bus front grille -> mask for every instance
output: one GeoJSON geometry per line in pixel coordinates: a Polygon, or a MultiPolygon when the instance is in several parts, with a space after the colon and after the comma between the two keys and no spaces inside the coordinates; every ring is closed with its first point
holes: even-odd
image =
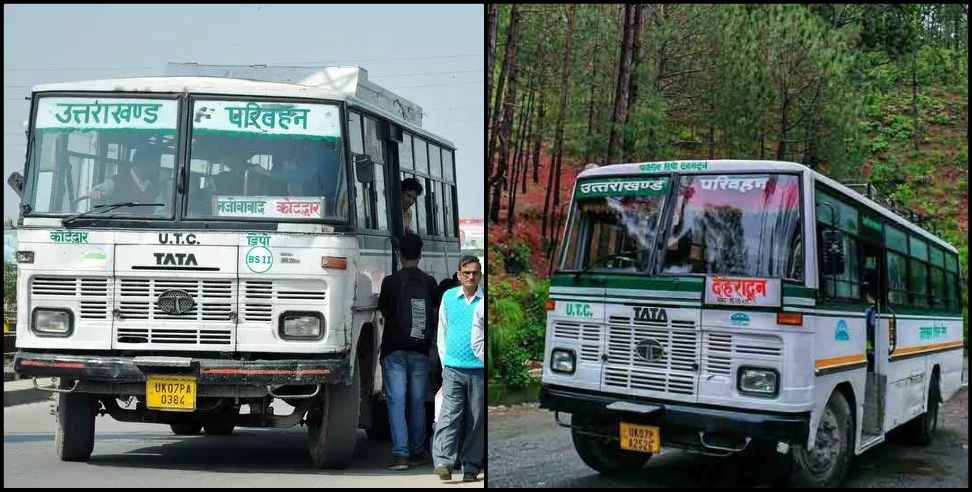
{"type": "Polygon", "coordinates": [[[606,344],[607,360],[603,371],[602,384],[607,388],[691,395],[696,393],[700,344],[699,333],[695,328],[695,323],[690,321],[648,322],[634,321],[627,317],[613,316],[609,319],[606,344]],[[638,344],[649,344],[662,348],[664,355],[657,360],[647,361],[639,353],[638,344]]]}

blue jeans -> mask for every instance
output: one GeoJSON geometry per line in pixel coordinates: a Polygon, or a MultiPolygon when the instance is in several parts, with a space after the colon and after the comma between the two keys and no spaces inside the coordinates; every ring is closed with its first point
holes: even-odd
{"type": "Polygon", "coordinates": [[[385,394],[387,401],[393,455],[400,457],[416,456],[426,451],[426,434],[425,399],[427,391],[429,356],[409,351],[396,351],[387,355],[382,361],[385,394]]]}

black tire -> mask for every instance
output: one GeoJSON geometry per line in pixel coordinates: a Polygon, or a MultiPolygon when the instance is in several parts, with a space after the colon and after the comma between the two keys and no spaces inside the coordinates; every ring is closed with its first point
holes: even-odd
{"type": "Polygon", "coordinates": [[[928,392],[928,399],[926,412],[918,416],[909,424],[907,431],[911,442],[923,446],[930,445],[937,430],[941,399],[939,385],[938,376],[936,372],[932,377],[928,392]]]}
{"type": "Polygon", "coordinates": [[[320,403],[308,411],[306,419],[308,428],[308,449],[314,468],[346,469],[352,462],[357,436],[360,405],[360,377],[357,363],[349,386],[340,383],[328,385],[323,390],[323,396],[320,403]]]}
{"type": "Polygon", "coordinates": [[[234,407],[230,406],[222,411],[218,417],[209,420],[205,422],[204,427],[205,434],[210,435],[230,435],[233,431],[236,425],[239,412],[239,407],[234,407]]]}
{"type": "Polygon", "coordinates": [[[371,403],[371,418],[370,425],[367,432],[368,439],[385,442],[390,441],[390,425],[387,406],[387,401],[373,396],[371,403]]]}
{"type": "Polygon", "coordinates": [[[845,477],[853,455],[853,433],[850,407],[841,392],[835,392],[830,398],[818,425],[814,451],[808,451],[804,445],[793,445],[792,450],[792,468],[786,483],[791,487],[810,488],[828,488],[839,487],[845,477]]]}
{"type": "MultiPolygon", "coordinates": [[[[643,467],[652,456],[652,454],[624,450],[620,449],[618,441],[594,436],[584,433],[589,432],[593,419],[578,415],[573,415],[571,431],[572,439],[576,451],[585,464],[604,475],[611,475],[634,472],[643,467]],[[582,428],[574,427],[576,424],[582,428]]],[[[598,426],[599,433],[608,433],[610,426],[598,426]]]]}
{"type": "MultiPolygon", "coordinates": [[[[57,427],[55,437],[55,443],[59,457],[63,461],[87,461],[92,453],[94,441],[95,419],[99,406],[99,400],[94,395],[84,394],[60,393],[58,397],[57,416],[57,427]]],[[[63,389],[70,388],[74,383],[62,380],[59,388],[63,389]]]]}
{"type": "Polygon", "coordinates": [[[202,428],[202,424],[186,423],[174,423],[169,425],[173,433],[177,435],[195,435],[199,433],[202,428]]]}

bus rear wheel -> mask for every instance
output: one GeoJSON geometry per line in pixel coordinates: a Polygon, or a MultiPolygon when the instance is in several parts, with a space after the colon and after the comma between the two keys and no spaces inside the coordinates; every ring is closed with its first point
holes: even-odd
{"type": "Polygon", "coordinates": [[[652,454],[624,450],[620,449],[618,442],[612,439],[591,435],[589,430],[594,419],[579,415],[572,415],[571,422],[571,436],[576,451],[585,464],[604,475],[612,475],[637,471],[651,458],[652,454]]]}
{"type": "Polygon", "coordinates": [[[838,487],[845,478],[852,456],[852,436],[850,408],[844,396],[836,391],[830,398],[818,425],[814,450],[807,450],[805,445],[795,445],[792,449],[792,458],[793,468],[788,478],[789,486],[804,488],[838,487]]]}
{"type": "Polygon", "coordinates": [[[930,445],[937,430],[941,398],[940,394],[938,377],[937,373],[934,373],[930,382],[926,411],[908,424],[907,432],[914,443],[923,446],[930,445]]]}

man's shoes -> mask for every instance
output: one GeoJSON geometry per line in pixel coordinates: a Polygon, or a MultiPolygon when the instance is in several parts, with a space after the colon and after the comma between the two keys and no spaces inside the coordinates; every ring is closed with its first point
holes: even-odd
{"type": "Polygon", "coordinates": [[[387,468],[391,470],[407,470],[409,466],[409,461],[408,457],[402,456],[393,456],[387,468]]]}
{"type": "Polygon", "coordinates": [[[465,472],[463,475],[463,482],[473,482],[477,481],[478,477],[478,473],[470,472],[465,472]]]}
{"type": "Polygon", "coordinates": [[[421,466],[429,464],[432,462],[431,456],[427,451],[419,455],[412,456],[408,462],[409,466],[421,466]]]}
{"type": "Polygon", "coordinates": [[[434,472],[442,481],[446,481],[451,480],[452,476],[452,471],[448,466],[440,465],[435,467],[434,472]]]}

